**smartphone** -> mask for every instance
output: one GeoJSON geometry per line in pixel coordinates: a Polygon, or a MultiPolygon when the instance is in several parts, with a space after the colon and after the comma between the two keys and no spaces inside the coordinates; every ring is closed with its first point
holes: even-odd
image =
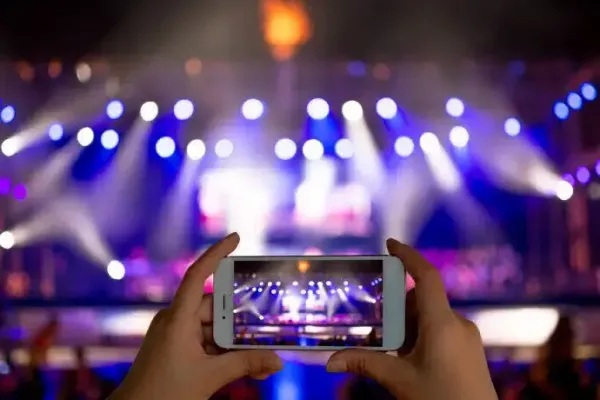
{"type": "Polygon", "coordinates": [[[389,256],[279,256],[275,257],[230,257],[222,260],[213,278],[214,290],[214,338],[217,345],[225,349],[240,349],[263,348],[285,350],[336,350],[353,347],[384,351],[396,350],[403,344],[405,335],[405,271],[399,259],[389,256]]]}

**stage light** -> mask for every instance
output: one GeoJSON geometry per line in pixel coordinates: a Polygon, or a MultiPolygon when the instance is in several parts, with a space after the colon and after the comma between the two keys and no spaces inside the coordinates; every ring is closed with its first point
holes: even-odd
{"type": "Polygon", "coordinates": [[[319,98],[315,98],[310,101],[307,105],[307,113],[312,119],[319,120],[325,119],[329,114],[330,108],[327,102],[323,99],[319,98]]]}
{"type": "Polygon", "coordinates": [[[515,118],[510,117],[506,120],[504,124],[504,129],[506,133],[510,136],[516,136],[520,134],[521,130],[521,125],[519,121],[515,118]]]}
{"type": "Polygon", "coordinates": [[[456,118],[460,117],[464,114],[465,108],[464,104],[460,99],[456,98],[449,98],[446,104],[446,112],[451,116],[456,118]]]}
{"type": "Polygon", "coordinates": [[[9,231],[5,231],[0,234],[0,245],[3,249],[8,250],[12,248],[15,244],[15,239],[13,234],[9,231]]]}
{"type": "Polygon", "coordinates": [[[59,123],[55,123],[51,125],[50,125],[48,129],[48,135],[51,140],[56,141],[60,140],[63,136],[64,132],[62,125],[58,124],[59,123]]]}
{"type": "Polygon", "coordinates": [[[292,159],[295,155],[297,151],[297,147],[294,141],[288,138],[282,138],[277,141],[275,145],[275,153],[278,158],[282,160],[288,160],[292,159]]]}
{"type": "Polygon", "coordinates": [[[126,273],[126,271],[125,266],[121,262],[114,260],[109,262],[106,268],[106,270],[110,278],[114,280],[120,280],[124,278],[126,273]]]}
{"type": "Polygon", "coordinates": [[[124,108],[123,103],[117,100],[112,100],[107,104],[106,109],[106,113],[109,118],[114,120],[120,118],[124,112],[124,108]]]}
{"type": "Polygon", "coordinates": [[[188,120],[193,115],[194,111],[194,105],[190,100],[184,99],[176,102],[175,106],[173,111],[175,116],[178,120],[188,120]]]}
{"type": "Polygon", "coordinates": [[[231,156],[234,150],[234,145],[230,140],[226,139],[221,139],[216,143],[215,148],[215,152],[217,156],[218,157],[223,159],[227,158],[231,156]]]}
{"type": "Polygon", "coordinates": [[[27,195],[27,187],[23,184],[17,184],[13,189],[13,197],[18,201],[23,201],[26,199],[27,195]]]}
{"type": "Polygon", "coordinates": [[[393,99],[389,98],[383,98],[378,100],[376,104],[376,111],[381,118],[388,119],[392,119],[397,115],[398,109],[397,105],[393,99]]]}
{"type": "Polygon", "coordinates": [[[559,199],[564,201],[569,200],[572,196],[574,192],[573,185],[572,185],[568,182],[564,180],[562,180],[557,183],[556,190],[556,195],[559,199]]]}
{"type": "Polygon", "coordinates": [[[351,158],[354,154],[354,146],[351,140],[346,138],[341,138],[343,139],[338,140],[335,145],[335,151],[338,156],[339,157],[343,159],[347,159],[351,158]]]}
{"type": "Polygon", "coordinates": [[[414,141],[410,138],[405,136],[401,136],[396,139],[394,146],[395,151],[399,156],[404,157],[408,157],[413,153],[414,149],[414,141]]]}
{"type": "Polygon", "coordinates": [[[17,137],[12,137],[3,141],[1,147],[0,145],[0,149],[2,152],[6,157],[10,157],[14,155],[19,151],[20,147],[20,143],[17,137]]]}
{"type": "Polygon", "coordinates": [[[140,111],[140,116],[143,121],[148,122],[152,122],[158,115],[159,110],[158,105],[154,102],[146,102],[141,106],[140,111]]]}
{"type": "Polygon", "coordinates": [[[590,180],[591,176],[590,171],[585,167],[579,167],[576,172],[576,177],[579,182],[583,184],[585,184],[590,180]]]}
{"type": "Polygon", "coordinates": [[[76,67],[75,71],[77,79],[82,83],[88,82],[91,78],[92,72],[91,67],[86,63],[78,63],[76,67]]]}
{"type": "Polygon", "coordinates": [[[584,83],[581,87],[581,93],[584,99],[591,101],[595,100],[597,96],[597,91],[595,87],[592,84],[588,83],[584,83]]]}
{"type": "Polygon", "coordinates": [[[194,139],[188,143],[186,150],[187,155],[190,160],[197,161],[203,158],[206,152],[206,147],[203,141],[199,139],[194,139]]]}
{"type": "Polygon", "coordinates": [[[323,157],[324,152],[324,148],[321,142],[315,139],[310,139],[304,143],[302,150],[304,155],[307,160],[318,160],[323,157]]]}
{"type": "Polygon", "coordinates": [[[363,118],[363,109],[361,105],[357,101],[351,100],[353,101],[348,101],[343,104],[342,109],[342,114],[345,119],[349,121],[357,121],[363,118]]]}
{"type": "Polygon", "coordinates": [[[91,145],[94,139],[94,132],[91,128],[87,127],[83,127],[85,128],[80,129],[77,134],[77,140],[80,145],[84,147],[91,145]]]}
{"type": "Polygon", "coordinates": [[[600,176],[600,162],[599,160],[596,164],[595,169],[596,174],[599,176],[600,176]]]}
{"type": "Polygon", "coordinates": [[[248,120],[257,120],[263,115],[264,111],[264,104],[260,100],[254,99],[247,99],[243,104],[241,110],[243,116],[248,120]]]}
{"type": "Polygon", "coordinates": [[[470,138],[467,129],[461,126],[456,126],[451,129],[450,134],[450,141],[455,147],[460,148],[464,148],[468,143],[470,138]]]}
{"type": "Polygon", "coordinates": [[[162,158],[167,158],[173,155],[175,151],[176,147],[175,141],[171,137],[165,136],[159,139],[156,143],[155,149],[158,155],[162,158]]]}
{"type": "Polygon", "coordinates": [[[424,153],[428,154],[432,154],[438,151],[440,147],[440,143],[436,135],[430,132],[426,132],[421,135],[419,142],[420,146],[424,153]]]}
{"type": "Polygon", "coordinates": [[[5,123],[9,123],[13,121],[15,117],[15,108],[9,105],[3,108],[0,112],[0,119],[5,123]]]}
{"type": "Polygon", "coordinates": [[[575,183],[575,180],[573,176],[570,174],[567,174],[563,175],[563,180],[564,180],[572,185],[576,184],[575,183]]]}
{"type": "Polygon", "coordinates": [[[271,294],[275,295],[276,293],[277,295],[277,290],[273,289],[271,290],[271,294]]]}
{"type": "Polygon", "coordinates": [[[580,95],[576,93],[570,93],[567,97],[567,103],[572,109],[577,110],[581,109],[583,101],[580,95]]]}
{"type": "Polygon", "coordinates": [[[564,120],[568,117],[569,113],[569,109],[567,105],[565,103],[561,102],[557,102],[554,107],[554,113],[556,117],[562,120],[564,120]]]}
{"type": "Polygon", "coordinates": [[[101,136],[101,143],[104,148],[108,150],[111,150],[118,146],[119,140],[119,136],[117,132],[115,130],[109,129],[104,132],[101,136]]]}

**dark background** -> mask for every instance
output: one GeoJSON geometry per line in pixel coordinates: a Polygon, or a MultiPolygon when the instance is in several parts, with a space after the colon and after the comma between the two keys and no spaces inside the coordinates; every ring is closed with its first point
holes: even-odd
{"type": "MultiPolygon", "coordinates": [[[[472,0],[306,0],[314,25],[314,37],[302,50],[299,58],[346,60],[396,60],[409,58],[448,59],[467,57],[486,57],[504,59],[544,59],[562,57],[586,60],[600,51],[598,16],[600,12],[600,3],[592,1],[492,0],[488,1],[472,0]]],[[[145,0],[58,1],[23,0],[4,3],[0,15],[0,52],[5,58],[44,62],[55,56],[67,61],[91,54],[130,56],[149,53],[163,45],[165,36],[181,33],[177,46],[170,50],[174,56],[188,57],[192,55],[210,59],[245,60],[268,59],[268,53],[262,41],[260,29],[258,0],[207,0],[166,2],[145,0]],[[214,24],[209,33],[206,28],[208,23],[214,24]]]]}

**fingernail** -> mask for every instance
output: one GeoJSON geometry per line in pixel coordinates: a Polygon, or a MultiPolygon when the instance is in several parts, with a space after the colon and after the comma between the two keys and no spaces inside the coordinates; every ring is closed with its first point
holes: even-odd
{"type": "Polygon", "coordinates": [[[234,238],[234,237],[238,239],[240,238],[238,233],[237,232],[233,232],[231,233],[224,238],[227,239],[234,238]]]}
{"type": "Polygon", "coordinates": [[[386,245],[395,245],[400,244],[402,243],[397,240],[393,238],[388,238],[386,241],[386,245]]]}
{"type": "Polygon", "coordinates": [[[328,361],[327,368],[326,366],[328,372],[338,373],[347,371],[347,365],[345,361],[341,360],[333,360],[329,362],[328,361]]]}

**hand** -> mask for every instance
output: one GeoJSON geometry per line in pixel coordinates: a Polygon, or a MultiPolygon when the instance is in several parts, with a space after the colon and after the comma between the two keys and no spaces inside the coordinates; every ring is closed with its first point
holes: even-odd
{"type": "Polygon", "coordinates": [[[281,361],[275,353],[264,350],[232,352],[220,354],[213,342],[212,321],[213,312],[212,297],[203,295],[204,282],[216,269],[220,261],[234,250],[239,242],[239,235],[232,234],[213,246],[194,262],[187,271],[171,305],[158,313],[152,322],[137,356],[123,383],[109,399],[114,400],[163,400],[168,399],[187,400],[198,400],[207,399],[222,387],[239,378],[249,375],[263,379],[283,368],[281,361]]]}
{"type": "Polygon", "coordinates": [[[390,254],[399,258],[415,281],[415,289],[407,293],[407,334],[404,346],[397,357],[386,354],[364,350],[350,349],[335,353],[328,362],[327,369],[331,372],[350,372],[368,377],[378,382],[391,392],[396,398],[422,400],[484,400],[497,399],[488,368],[481,339],[477,328],[472,322],[465,319],[451,309],[438,271],[415,250],[395,240],[389,239],[387,245],[390,254]]]}

